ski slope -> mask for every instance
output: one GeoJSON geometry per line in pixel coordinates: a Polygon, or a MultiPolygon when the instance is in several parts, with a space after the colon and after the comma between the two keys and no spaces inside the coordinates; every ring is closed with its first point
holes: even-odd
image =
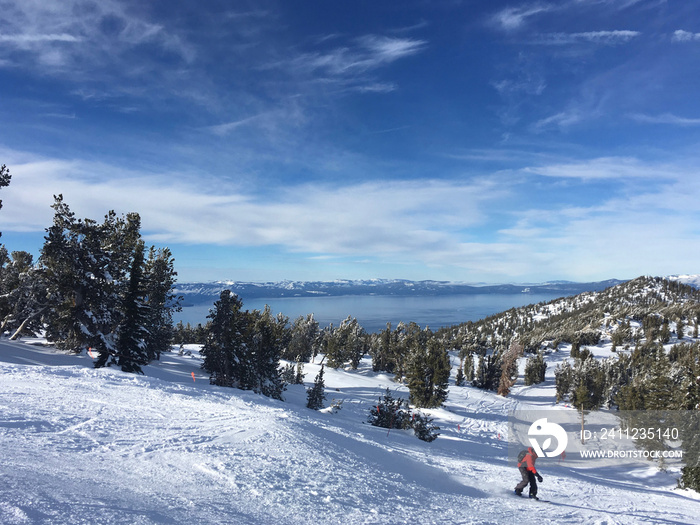
{"type": "MultiPolygon", "coordinates": [[[[699,494],[675,489],[677,472],[660,472],[652,464],[584,471],[561,465],[539,465],[544,478],[539,493],[548,503],[514,497],[511,493],[520,475],[507,458],[507,410],[529,406],[553,407],[553,362],[544,386],[516,387],[508,399],[470,387],[452,387],[445,408],[429,411],[441,428],[441,436],[431,444],[419,440],[408,431],[380,429],[364,423],[371,407],[387,388],[407,398],[407,391],[386,375],[373,373],[367,358],[356,372],[326,369],[327,405],[334,399],[343,402],[339,412],[306,410],[304,386],[289,386],[284,403],[239,390],[211,386],[199,367],[199,355],[168,354],[145,369],[145,375],[126,374],[114,369],[93,369],[91,357],[56,354],[51,348],[2,340],[0,344],[0,524],[317,524],[546,524],[691,524],[700,522],[699,494]]],[[[308,387],[317,373],[318,364],[304,367],[308,387]]]]}

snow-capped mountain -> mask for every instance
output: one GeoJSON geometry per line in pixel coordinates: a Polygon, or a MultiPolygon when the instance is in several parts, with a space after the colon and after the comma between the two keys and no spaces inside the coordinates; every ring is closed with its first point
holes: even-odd
{"type": "Polygon", "coordinates": [[[696,288],[700,288],[700,275],[691,275],[684,274],[680,275],[673,275],[666,278],[670,280],[676,281],[692,286],[696,288]]]}
{"type": "Polygon", "coordinates": [[[427,296],[473,294],[506,294],[554,292],[559,293],[563,296],[576,294],[586,291],[602,290],[625,281],[614,279],[604,281],[583,283],[560,281],[530,284],[472,284],[434,280],[415,281],[396,279],[374,279],[370,280],[302,281],[260,282],[221,281],[201,283],[181,283],[177,285],[176,293],[184,297],[184,304],[212,303],[224,289],[229,289],[244,299],[263,298],[359,295],[406,296],[427,296]]]}

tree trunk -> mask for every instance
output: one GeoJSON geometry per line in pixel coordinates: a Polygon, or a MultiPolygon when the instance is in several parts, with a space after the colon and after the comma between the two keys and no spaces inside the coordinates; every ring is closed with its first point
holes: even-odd
{"type": "MultiPolygon", "coordinates": [[[[43,308],[33,313],[26,318],[21,324],[15,332],[10,338],[10,340],[15,340],[19,338],[21,333],[24,329],[28,323],[30,321],[34,318],[40,315],[47,308],[43,308]]],[[[4,322],[3,325],[4,327],[4,322]]]]}
{"type": "Polygon", "coordinates": [[[15,340],[19,338],[20,334],[24,329],[28,323],[34,316],[34,315],[27,317],[21,324],[15,332],[10,338],[10,340],[15,340]]]}

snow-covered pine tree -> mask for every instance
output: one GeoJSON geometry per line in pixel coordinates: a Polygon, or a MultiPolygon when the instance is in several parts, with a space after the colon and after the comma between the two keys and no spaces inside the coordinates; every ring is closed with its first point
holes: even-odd
{"type": "MultiPolygon", "coordinates": [[[[4,163],[0,168],[0,188],[9,186],[11,179],[11,175],[8,169],[4,163]]],[[[2,207],[2,200],[0,200],[0,210],[2,207]]],[[[1,237],[1,232],[0,235],[1,237]]]]}
{"type": "Polygon", "coordinates": [[[569,361],[565,361],[557,366],[554,371],[556,392],[556,402],[558,403],[565,400],[569,394],[573,380],[573,369],[569,361]]]}
{"type": "Polygon", "coordinates": [[[266,396],[281,399],[283,387],[278,370],[281,352],[285,342],[287,332],[286,327],[288,320],[285,316],[275,318],[272,314],[270,308],[267,304],[262,312],[256,311],[251,314],[253,321],[250,332],[251,337],[247,347],[246,360],[251,374],[241,378],[241,388],[249,388],[266,396]]]}
{"type": "Polygon", "coordinates": [[[33,258],[30,253],[22,251],[15,251],[8,257],[5,247],[0,245],[0,333],[9,330],[12,334],[11,339],[15,339],[25,332],[34,333],[42,329],[41,315],[47,307],[46,287],[41,269],[33,263],[33,258]]]}
{"type": "Polygon", "coordinates": [[[303,372],[304,362],[300,355],[296,360],[296,369],[294,377],[294,384],[303,384],[305,375],[303,372]]]}
{"type": "Polygon", "coordinates": [[[60,195],[55,197],[53,225],[48,229],[39,261],[44,270],[50,304],[44,317],[47,327],[47,338],[55,342],[58,348],[79,352],[86,348],[93,348],[99,355],[96,366],[104,366],[115,351],[115,327],[120,323],[119,310],[121,289],[128,271],[134,244],[138,238],[138,214],[129,214],[126,219],[118,218],[114,212],[108,212],[102,225],[91,219],[78,220],[60,195]]]}
{"type": "Polygon", "coordinates": [[[362,357],[367,353],[368,349],[367,334],[359,324],[356,318],[349,316],[335,329],[330,329],[325,332],[324,345],[324,349],[328,365],[333,368],[337,369],[349,363],[352,368],[356,369],[362,357]]]}
{"type": "Polygon", "coordinates": [[[306,317],[300,316],[295,320],[291,329],[291,337],[289,343],[283,352],[282,358],[289,360],[294,360],[299,356],[303,362],[310,362],[318,351],[320,330],[318,323],[314,318],[313,314],[308,314],[306,317]]]}
{"type": "Polygon", "coordinates": [[[202,368],[210,374],[210,382],[215,385],[232,387],[239,386],[243,371],[246,348],[244,339],[245,323],[245,314],[241,312],[242,304],[241,300],[228,289],[221,292],[219,300],[214,303],[213,309],[207,318],[211,320],[206,329],[206,340],[200,352],[203,356],[202,368]]]}
{"type": "Polygon", "coordinates": [[[147,332],[145,339],[149,360],[159,359],[162,352],[168,351],[174,335],[173,320],[173,312],[180,310],[180,298],[172,292],[176,281],[177,273],[174,269],[174,261],[171,251],[167,248],[158,249],[151,247],[144,267],[144,297],[148,307],[147,332]]]}
{"type": "Polygon", "coordinates": [[[319,410],[324,407],[324,402],[326,398],[324,377],[324,365],[321,365],[321,368],[314,381],[314,384],[312,388],[307,389],[307,408],[314,410],[319,410]]]}

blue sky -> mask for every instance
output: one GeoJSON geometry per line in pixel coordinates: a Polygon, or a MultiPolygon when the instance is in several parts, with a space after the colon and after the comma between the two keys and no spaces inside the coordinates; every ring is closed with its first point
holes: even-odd
{"type": "Polygon", "coordinates": [[[564,0],[555,2],[431,1],[382,2],[291,0],[228,1],[0,0],[0,159],[14,175],[10,187],[1,190],[0,230],[7,248],[38,252],[52,217],[52,194],[61,193],[78,216],[100,218],[109,210],[140,212],[146,242],[172,248],[181,281],[367,278],[440,279],[473,282],[588,280],[699,272],[700,243],[700,12],[694,2],[646,0],[564,0]]]}

